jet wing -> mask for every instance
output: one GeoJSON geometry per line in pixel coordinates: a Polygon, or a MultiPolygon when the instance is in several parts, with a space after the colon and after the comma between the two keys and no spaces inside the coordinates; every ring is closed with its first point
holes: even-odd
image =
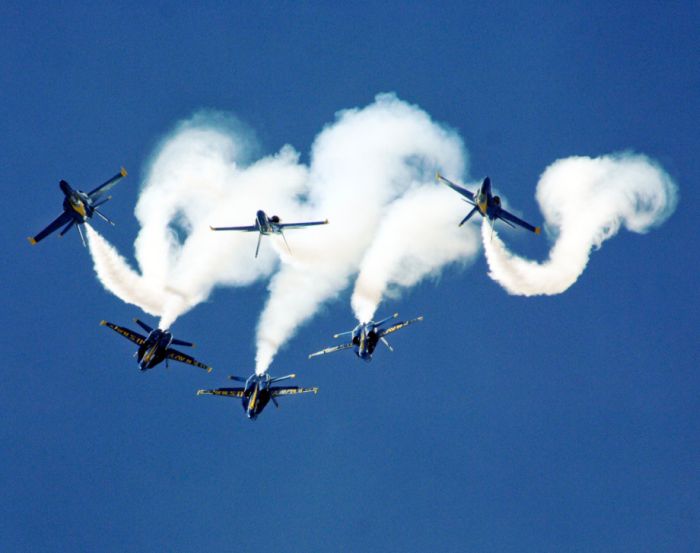
{"type": "Polygon", "coordinates": [[[211,372],[213,368],[198,361],[192,357],[174,349],[168,348],[166,352],[166,357],[169,359],[198,367],[207,370],[207,372],[211,372]]]}
{"type": "Polygon", "coordinates": [[[386,336],[386,335],[397,331],[409,325],[419,321],[423,321],[423,315],[411,320],[398,323],[386,329],[380,331],[378,334],[380,338],[386,336]]]}
{"type": "Polygon", "coordinates": [[[304,393],[309,393],[311,392],[315,394],[318,392],[318,387],[307,388],[299,387],[272,387],[270,390],[272,397],[277,397],[285,395],[294,395],[304,393]]]}
{"type": "Polygon", "coordinates": [[[339,345],[332,347],[313,353],[308,356],[309,359],[313,357],[322,355],[350,348],[354,345],[351,341],[348,343],[339,345]]]}
{"type": "Polygon", "coordinates": [[[225,227],[216,227],[210,226],[211,231],[234,231],[255,232],[260,230],[255,226],[247,226],[225,227]]]}
{"type": "Polygon", "coordinates": [[[541,228],[533,226],[517,217],[504,209],[501,209],[497,217],[504,219],[505,221],[513,223],[522,227],[536,234],[541,234],[541,228]]]}
{"type": "Polygon", "coordinates": [[[437,180],[442,182],[466,198],[467,201],[473,205],[475,205],[474,194],[468,190],[456,184],[437,173],[436,178],[437,180]]]}
{"type": "Polygon", "coordinates": [[[119,173],[115,175],[108,180],[107,181],[88,193],[88,195],[93,202],[97,201],[100,197],[106,193],[122,179],[127,175],[127,171],[122,167],[119,173]]]}
{"type": "Polygon", "coordinates": [[[41,231],[34,237],[27,237],[30,244],[34,245],[55,231],[62,226],[68,223],[72,220],[72,216],[68,213],[64,211],[53,221],[45,228],[41,231]]]}
{"type": "Polygon", "coordinates": [[[220,389],[208,390],[201,389],[197,391],[197,395],[215,395],[235,397],[243,397],[244,393],[244,388],[218,388],[220,389]]]}
{"type": "Polygon", "coordinates": [[[276,226],[281,229],[288,229],[303,228],[311,226],[322,225],[329,224],[327,219],[323,221],[304,222],[296,223],[277,223],[276,226]]]}
{"type": "Polygon", "coordinates": [[[108,322],[103,320],[100,324],[108,327],[120,334],[126,338],[140,346],[145,342],[145,337],[131,330],[108,322]]]}

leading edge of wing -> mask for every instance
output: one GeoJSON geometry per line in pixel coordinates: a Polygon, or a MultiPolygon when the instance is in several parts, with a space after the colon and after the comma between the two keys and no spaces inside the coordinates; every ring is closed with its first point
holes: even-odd
{"type": "Polygon", "coordinates": [[[539,235],[541,232],[541,227],[536,227],[517,217],[511,213],[506,210],[502,208],[498,216],[506,221],[509,221],[539,235]]]}
{"type": "Polygon", "coordinates": [[[126,168],[122,167],[119,172],[104,183],[94,189],[87,194],[93,201],[99,198],[108,191],[127,175],[126,168]]]}
{"type": "Polygon", "coordinates": [[[197,391],[197,395],[216,395],[234,397],[243,397],[244,393],[244,388],[220,388],[211,390],[201,389],[197,391]]]}
{"type": "Polygon", "coordinates": [[[166,357],[169,359],[187,364],[201,368],[208,372],[212,372],[213,368],[209,366],[198,361],[192,357],[177,350],[170,348],[168,348],[166,352],[166,357]]]}
{"type": "Polygon", "coordinates": [[[210,225],[210,229],[213,231],[237,231],[252,232],[260,230],[255,226],[247,226],[225,227],[214,227],[210,225]]]}
{"type": "Polygon", "coordinates": [[[306,228],[305,227],[320,225],[324,225],[329,223],[328,219],[322,221],[303,222],[297,223],[279,223],[276,225],[280,228],[285,229],[306,228]]]}
{"type": "Polygon", "coordinates": [[[73,218],[70,214],[64,211],[53,221],[46,227],[36,235],[33,237],[27,237],[28,240],[31,245],[35,245],[49,235],[65,224],[66,224],[73,218]]]}
{"type": "Polygon", "coordinates": [[[145,342],[145,337],[131,330],[114,324],[106,321],[102,319],[100,325],[108,327],[118,333],[124,337],[140,346],[145,342]]]}
{"type": "Polygon", "coordinates": [[[436,175],[436,180],[445,184],[457,192],[465,197],[469,202],[474,203],[474,194],[470,191],[454,183],[448,179],[443,176],[438,172],[436,175]]]}
{"type": "Polygon", "coordinates": [[[270,390],[272,397],[278,397],[284,395],[294,395],[304,393],[312,393],[316,394],[320,388],[316,387],[311,387],[307,388],[301,387],[272,387],[270,390]]]}
{"type": "Polygon", "coordinates": [[[342,344],[332,347],[327,348],[317,352],[311,354],[307,357],[310,359],[314,357],[346,349],[353,347],[354,344],[351,342],[342,344]]]}
{"type": "Polygon", "coordinates": [[[422,321],[424,317],[422,315],[416,318],[396,324],[384,330],[379,333],[379,337],[387,336],[386,335],[397,331],[407,326],[416,322],[422,321]]]}

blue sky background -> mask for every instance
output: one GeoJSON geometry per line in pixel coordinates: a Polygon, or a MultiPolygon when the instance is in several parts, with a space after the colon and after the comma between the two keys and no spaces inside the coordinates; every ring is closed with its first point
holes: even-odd
{"type": "MultiPolygon", "coordinates": [[[[700,549],[700,444],[697,189],[700,107],[700,9],[697,3],[573,2],[523,7],[521,3],[359,3],[340,9],[329,3],[199,4],[125,2],[105,7],[70,1],[50,9],[43,3],[7,2],[0,7],[0,91],[4,212],[2,318],[0,551],[224,551],[257,548],[278,551],[621,551],[696,551],[700,549]],[[176,335],[197,342],[196,356],[216,367],[211,375],[182,365],[138,373],[129,343],[99,326],[101,318],[125,324],[141,313],[102,290],[76,233],[29,247],[26,241],[60,212],[60,178],[88,191],[125,165],[130,173],[105,211],[119,226],[95,225],[123,254],[131,256],[138,225],[133,215],[143,172],[156,144],[179,121],[203,106],[234,113],[257,132],[264,154],[290,143],[306,158],[314,138],[340,109],[369,104],[377,93],[391,91],[459,131],[470,151],[472,178],[489,174],[518,209],[538,220],[534,189],[541,172],[557,158],[635,150],[658,160],[680,185],[677,212],[661,227],[644,236],[623,231],[594,254],[583,277],[563,295],[543,298],[511,297],[487,276],[483,255],[466,270],[454,268],[383,305],[377,313],[425,314],[426,322],[396,334],[394,354],[380,350],[370,365],[346,352],[311,362],[305,356],[328,343],[330,335],[353,326],[348,291],[307,324],[273,362],[271,373],[299,372],[298,384],[320,386],[319,395],[286,399],[250,424],[237,401],[193,395],[197,388],[225,385],[226,374],[253,371],[255,325],[266,296],[264,283],[242,289],[222,289],[175,324],[176,335]]],[[[542,260],[550,243],[522,232],[505,236],[512,249],[542,260]]]]}

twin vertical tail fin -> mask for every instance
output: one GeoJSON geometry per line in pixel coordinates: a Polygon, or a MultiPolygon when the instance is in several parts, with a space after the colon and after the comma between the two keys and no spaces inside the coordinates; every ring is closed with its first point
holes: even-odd
{"type": "Polygon", "coordinates": [[[258,236],[257,246],[256,247],[255,254],[255,258],[259,257],[258,256],[260,246],[262,237],[262,232],[260,232],[258,236]]]}
{"type": "Polygon", "coordinates": [[[461,226],[469,220],[474,214],[478,209],[478,208],[476,205],[464,218],[459,224],[458,226],[461,226]]]}
{"type": "Polygon", "coordinates": [[[137,324],[144,330],[149,333],[152,332],[153,329],[148,325],[136,318],[135,317],[134,322],[137,324]]]}

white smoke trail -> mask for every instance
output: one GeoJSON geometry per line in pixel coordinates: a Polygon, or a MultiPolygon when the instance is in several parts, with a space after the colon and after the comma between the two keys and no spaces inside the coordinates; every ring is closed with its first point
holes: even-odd
{"type": "Polygon", "coordinates": [[[457,261],[468,262],[478,253],[480,245],[478,232],[473,225],[459,227],[458,223],[464,215],[464,203],[458,201],[453,192],[445,187],[439,187],[433,181],[409,192],[392,205],[384,218],[370,247],[363,258],[351,301],[354,312],[359,321],[366,322],[373,319],[376,309],[383,297],[392,286],[408,287],[413,286],[427,276],[436,273],[446,264],[457,261]]]}
{"type": "Polygon", "coordinates": [[[675,209],[677,193],[675,183],[654,161],[642,155],[622,154],[596,158],[574,157],[555,162],[543,174],[538,184],[536,196],[546,222],[547,229],[553,229],[557,237],[547,261],[539,263],[519,257],[510,252],[495,232],[491,239],[491,228],[485,220],[482,226],[482,237],[491,277],[512,294],[529,296],[559,294],[569,288],[585,270],[592,248],[599,248],[605,240],[615,235],[622,224],[629,230],[642,233],[664,222],[675,209]]]}
{"type": "Polygon", "coordinates": [[[242,286],[269,275],[278,262],[270,249],[263,246],[258,259],[253,259],[257,235],[252,233],[212,232],[208,226],[253,225],[257,209],[263,208],[269,213],[298,211],[296,196],[304,193],[306,169],[298,163],[298,154],[287,145],[278,153],[246,166],[251,139],[246,131],[233,121],[216,114],[200,114],[180,126],[160,147],[153,159],[135,210],[141,229],[135,243],[135,253],[141,274],[132,271],[115,250],[102,241],[99,248],[91,247],[98,275],[105,287],[124,300],[162,318],[159,327],[167,328],[182,314],[207,298],[215,285],[242,286]],[[107,272],[103,267],[112,267],[112,273],[107,272]]]}
{"type": "Polygon", "coordinates": [[[157,316],[162,312],[167,301],[166,293],[163,289],[153,285],[131,268],[126,260],[95,230],[88,224],[86,224],[88,243],[96,274],[106,289],[126,303],[137,306],[147,313],[157,316]]]}
{"type": "MultiPolygon", "coordinates": [[[[436,169],[440,168],[453,174],[461,174],[465,167],[463,143],[457,134],[434,123],[426,113],[389,95],[379,95],[374,103],[365,108],[340,112],[335,123],[327,127],[314,142],[309,178],[309,204],[314,206],[316,215],[329,218],[331,224],[314,232],[304,231],[294,236],[294,254],[273,278],[269,287],[270,295],[258,325],[256,367],[258,373],[265,372],[277,351],[324,301],[339,294],[358,270],[366,253],[378,236],[386,240],[386,233],[411,225],[422,226],[421,218],[410,220],[418,211],[416,202],[422,196],[431,197],[431,193],[418,191],[433,179],[436,169]],[[389,222],[386,231],[382,231],[386,218],[389,222]],[[416,188],[414,200],[410,194],[416,188]]],[[[406,275],[402,281],[397,266],[387,270],[389,282],[415,282],[419,277],[406,275]]],[[[424,273],[436,270],[440,262],[428,259],[424,247],[421,252],[424,273]]],[[[398,240],[396,261],[401,262],[411,245],[398,240]]],[[[431,201],[430,215],[422,214],[432,222],[437,212],[431,201]]],[[[441,254],[446,261],[455,258],[456,253],[441,254]]],[[[467,247],[462,243],[455,250],[466,251],[467,247]]]]}

